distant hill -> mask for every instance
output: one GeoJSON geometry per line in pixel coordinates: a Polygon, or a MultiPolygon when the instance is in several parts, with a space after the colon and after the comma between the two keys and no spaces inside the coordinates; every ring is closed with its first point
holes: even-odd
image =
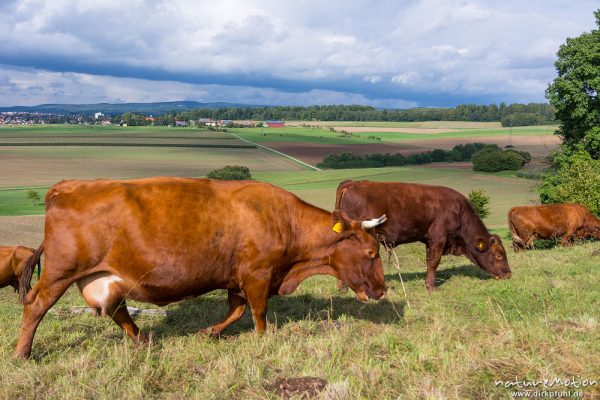
{"type": "Polygon", "coordinates": [[[205,108],[211,109],[230,108],[248,108],[263,107],[265,106],[219,102],[205,103],[193,101],[174,101],[172,102],[140,103],[119,103],[115,104],[109,103],[85,104],[45,104],[34,106],[22,106],[0,107],[0,112],[35,112],[59,114],[93,114],[97,112],[101,112],[106,115],[122,114],[127,112],[149,114],[154,114],[158,115],[173,111],[186,111],[205,108]]]}

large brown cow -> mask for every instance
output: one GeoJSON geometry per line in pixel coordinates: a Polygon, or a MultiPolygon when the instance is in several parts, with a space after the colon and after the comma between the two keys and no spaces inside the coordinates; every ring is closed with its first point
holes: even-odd
{"type": "Polygon", "coordinates": [[[12,286],[16,292],[18,291],[19,285],[19,278],[26,262],[32,255],[34,249],[22,246],[10,247],[4,246],[0,246],[0,288],[3,288],[7,286],[12,286]]]}
{"type": "Polygon", "coordinates": [[[443,254],[464,255],[477,265],[496,278],[508,278],[511,273],[507,260],[505,250],[498,235],[490,234],[468,200],[463,195],[447,187],[395,182],[345,181],[338,186],[336,197],[336,208],[344,211],[352,218],[362,218],[380,213],[388,216],[387,222],[374,230],[374,234],[384,245],[394,247],[403,243],[420,242],[426,244],[426,288],[431,292],[435,287],[435,273],[443,254]]]}
{"type": "Polygon", "coordinates": [[[16,353],[18,357],[28,358],[37,326],[47,311],[73,283],[77,283],[87,304],[104,315],[108,314],[135,342],[145,339],[127,312],[125,298],[162,305],[219,289],[228,290],[229,311],[222,321],[209,328],[210,333],[217,334],[241,317],[249,303],[257,332],[265,331],[267,303],[271,295],[292,293],[303,279],[316,274],[329,274],[341,279],[354,290],[360,300],[379,299],[385,295],[386,289],[377,241],[365,230],[385,221],[385,217],[372,221],[360,222],[349,218],[341,211],[329,212],[306,203],[291,193],[268,184],[250,181],[218,181],[199,179],[159,177],[132,181],[62,181],[47,191],[44,245],[45,265],[40,279],[33,289],[28,288],[31,271],[26,268],[20,280],[24,311],[16,353]]]}
{"type": "Polygon", "coordinates": [[[515,252],[533,247],[534,239],[555,239],[562,238],[559,243],[563,246],[570,244],[574,238],[583,239],[590,237],[600,239],[600,220],[596,217],[584,206],[577,204],[550,204],[546,205],[522,206],[511,208],[508,213],[508,221],[513,239],[513,248],[515,252]]]}

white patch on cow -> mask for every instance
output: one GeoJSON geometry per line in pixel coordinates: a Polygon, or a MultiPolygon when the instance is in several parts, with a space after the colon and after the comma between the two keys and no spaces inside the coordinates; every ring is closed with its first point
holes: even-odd
{"type": "Polygon", "coordinates": [[[100,274],[95,274],[84,278],[78,281],[77,283],[86,302],[90,307],[101,310],[102,315],[105,315],[109,300],[114,292],[114,284],[124,281],[118,276],[106,273],[102,273],[100,274]]]}

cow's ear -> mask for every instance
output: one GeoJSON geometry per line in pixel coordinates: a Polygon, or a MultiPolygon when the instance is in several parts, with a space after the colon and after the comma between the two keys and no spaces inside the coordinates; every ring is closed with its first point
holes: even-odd
{"type": "Polygon", "coordinates": [[[498,235],[492,235],[489,241],[491,245],[494,245],[501,244],[501,241],[498,235]]]}
{"type": "Polygon", "coordinates": [[[345,216],[344,216],[342,211],[338,210],[334,210],[332,213],[332,230],[338,234],[343,232],[348,226],[345,216]]]}
{"type": "Polygon", "coordinates": [[[483,252],[487,251],[488,247],[488,244],[486,240],[482,237],[476,237],[475,244],[474,244],[476,249],[481,252],[483,252]]]}

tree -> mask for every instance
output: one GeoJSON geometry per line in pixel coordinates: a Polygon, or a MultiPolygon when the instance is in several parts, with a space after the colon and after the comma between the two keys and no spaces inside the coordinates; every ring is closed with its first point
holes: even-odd
{"type": "Polygon", "coordinates": [[[33,190],[29,190],[26,194],[28,201],[29,199],[34,207],[36,201],[37,203],[41,198],[38,192],[37,192],[33,190]]]}
{"type": "Polygon", "coordinates": [[[556,175],[547,176],[539,189],[540,199],[542,203],[578,203],[584,205],[594,214],[600,216],[600,160],[596,160],[592,159],[589,153],[581,149],[576,152],[565,157],[556,175]]]}
{"type": "MultiPolygon", "coordinates": [[[[546,92],[546,96],[555,110],[555,116],[560,122],[559,128],[556,133],[562,137],[565,147],[573,149],[582,143],[586,142],[588,135],[593,134],[595,128],[600,127],[600,99],[598,95],[600,91],[600,9],[594,13],[598,28],[575,38],[568,38],[565,44],[560,46],[555,64],[558,75],[549,86],[546,92]]],[[[594,158],[599,159],[597,152],[594,158]]],[[[591,141],[597,141],[597,137],[591,141]]]]}
{"type": "Polygon", "coordinates": [[[474,190],[474,189],[468,194],[468,198],[472,205],[475,210],[482,219],[490,215],[491,212],[489,206],[490,196],[486,195],[483,189],[474,190]]]}

